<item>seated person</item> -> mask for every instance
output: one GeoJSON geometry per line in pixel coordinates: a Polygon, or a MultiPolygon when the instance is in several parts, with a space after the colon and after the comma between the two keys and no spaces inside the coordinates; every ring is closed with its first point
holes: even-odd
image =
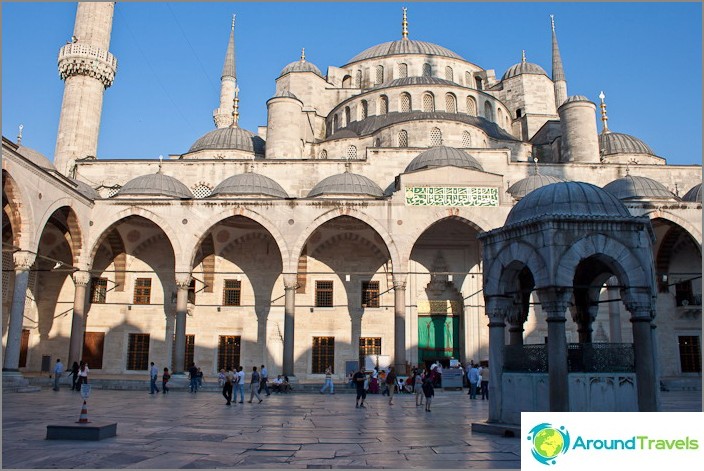
{"type": "Polygon", "coordinates": [[[272,388],[273,392],[281,393],[282,391],[281,387],[283,383],[283,379],[281,375],[278,375],[276,379],[272,382],[272,388]]]}
{"type": "Polygon", "coordinates": [[[284,376],[282,385],[281,386],[282,392],[287,393],[293,390],[293,388],[290,383],[289,380],[288,376],[284,376]]]}

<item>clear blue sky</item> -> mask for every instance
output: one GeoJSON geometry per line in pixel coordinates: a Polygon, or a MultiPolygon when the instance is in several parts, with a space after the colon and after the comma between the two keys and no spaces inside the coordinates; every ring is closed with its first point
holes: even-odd
{"type": "MultiPolygon", "coordinates": [[[[610,129],[640,137],[671,164],[702,164],[702,5],[697,3],[235,3],[117,3],[110,50],[118,59],[118,71],[114,85],[106,91],[98,150],[98,158],[149,158],[184,153],[196,139],[213,128],[212,113],[219,103],[219,82],[233,13],[237,13],[236,42],[238,80],[241,91],[240,126],[255,132],[260,125],[266,125],[266,102],[274,93],[276,77],[285,65],[299,58],[301,47],[306,47],[306,57],[325,73],[328,66],[340,66],[369,46],[401,38],[401,6],[408,6],[410,38],[440,44],[483,68],[494,69],[498,77],[521,59],[521,50],[525,48],[528,61],[537,63],[551,73],[550,14],[555,14],[556,27],[570,95],[581,94],[598,103],[598,92],[605,91],[610,129]]],[[[76,3],[2,3],[2,134],[15,141],[20,123],[24,125],[24,144],[53,158],[63,87],[56,66],[58,50],[72,35],[76,3]]]]}

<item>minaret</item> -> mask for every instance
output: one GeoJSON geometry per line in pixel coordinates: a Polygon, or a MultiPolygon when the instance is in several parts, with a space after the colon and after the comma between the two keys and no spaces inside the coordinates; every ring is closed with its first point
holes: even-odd
{"type": "Polygon", "coordinates": [[[235,16],[233,13],[230,35],[224,64],[221,77],[220,105],[219,108],[214,110],[213,115],[214,121],[217,128],[225,128],[233,124],[232,103],[233,98],[238,92],[236,73],[235,48],[234,32],[235,26],[235,16]]]}
{"type": "Polygon", "coordinates": [[[110,40],[115,2],[78,2],[73,36],[70,42],[60,49],[58,60],[59,73],[65,84],[54,158],[54,166],[65,175],[69,175],[77,159],[96,156],[104,91],[112,85],[117,69],[117,59],[108,52],[110,40]]]}
{"type": "Polygon", "coordinates": [[[554,83],[554,88],[556,107],[559,108],[567,98],[567,85],[564,72],[556,35],[555,30],[554,15],[550,15],[552,32],[552,79],[554,83]]]}

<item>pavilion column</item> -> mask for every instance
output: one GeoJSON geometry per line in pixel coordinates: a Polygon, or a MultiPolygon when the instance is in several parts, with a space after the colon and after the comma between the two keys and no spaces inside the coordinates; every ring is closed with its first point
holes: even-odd
{"type": "Polygon", "coordinates": [[[657,411],[657,389],[659,385],[656,373],[654,354],[654,345],[652,331],[652,320],[653,308],[651,304],[646,302],[628,301],[625,308],[632,314],[630,320],[632,324],[634,344],[634,350],[639,412],[652,412],[657,411]]]}
{"type": "Polygon", "coordinates": [[[176,273],[176,280],[177,291],[176,302],[175,349],[172,365],[172,374],[183,374],[185,371],[184,366],[185,360],[186,338],[186,324],[187,312],[188,292],[190,285],[191,277],[190,273],[176,273]]]}
{"type": "Polygon", "coordinates": [[[86,307],[86,299],[87,287],[90,282],[90,274],[88,271],[80,270],[73,273],[72,277],[75,285],[72,321],[69,348],[68,365],[82,360],[82,350],[86,325],[86,319],[85,315],[86,307]]]}
{"type": "Polygon", "coordinates": [[[394,298],[394,359],[393,363],[397,374],[405,374],[406,364],[406,305],[405,301],[406,287],[406,274],[393,274],[394,298]]]}
{"type": "Polygon", "coordinates": [[[21,345],[21,339],[26,297],[26,292],[29,281],[29,271],[36,258],[36,254],[26,251],[18,251],[13,254],[13,258],[15,273],[15,280],[13,294],[13,298],[9,321],[3,367],[3,371],[12,372],[19,372],[19,361],[21,345]]]}
{"type": "Polygon", "coordinates": [[[489,318],[489,369],[490,373],[489,384],[490,389],[489,400],[489,408],[488,423],[501,423],[502,397],[502,374],[504,366],[505,326],[505,320],[508,314],[512,304],[512,299],[507,297],[494,296],[486,298],[486,313],[489,318]]]}
{"type": "Polygon", "coordinates": [[[509,309],[506,319],[508,321],[509,329],[509,345],[523,345],[523,339],[524,325],[527,319],[527,312],[522,312],[522,306],[514,306],[509,309]]]}
{"type": "Polygon", "coordinates": [[[592,326],[598,312],[598,304],[593,305],[585,306],[576,306],[573,311],[573,321],[577,324],[578,338],[579,343],[592,343],[592,335],[593,331],[592,326]]]}
{"type": "Polygon", "coordinates": [[[283,366],[282,370],[283,374],[290,377],[294,375],[294,356],[295,326],[295,297],[297,285],[297,274],[287,274],[283,276],[285,293],[284,328],[283,355],[283,366]]]}
{"type": "Polygon", "coordinates": [[[620,298],[617,285],[618,285],[618,281],[615,277],[611,277],[607,282],[607,293],[609,301],[608,305],[610,334],[609,337],[611,343],[622,343],[622,338],[620,312],[619,304],[620,298]]]}
{"type": "Polygon", "coordinates": [[[565,328],[566,319],[565,314],[569,304],[571,293],[568,289],[552,289],[540,290],[541,304],[542,308],[545,313],[548,326],[548,363],[549,385],[549,404],[551,412],[565,412],[569,411],[568,355],[565,328]]]}

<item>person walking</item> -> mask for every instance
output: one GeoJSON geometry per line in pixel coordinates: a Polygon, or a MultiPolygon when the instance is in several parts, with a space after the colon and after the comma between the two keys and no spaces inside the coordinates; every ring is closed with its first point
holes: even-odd
{"type": "Polygon", "coordinates": [[[164,367],[163,371],[162,380],[162,388],[163,394],[167,394],[169,390],[168,386],[167,386],[171,376],[167,367],[164,367]]]}
{"type": "Polygon", "coordinates": [[[389,372],[386,377],[386,384],[388,389],[389,395],[389,405],[393,405],[393,400],[397,379],[396,372],[395,374],[395,369],[392,365],[389,370],[389,372]]]}
{"type": "Polygon", "coordinates": [[[230,365],[226,369],[223,385],[222,393],[226,400],[226,404],[227,406],[231,405],[233,390],[234,375],[233,374],[230,365]]]}
{"type": "Polygon", "coordinates": [[[481,378],[481,400],[489,400],[489,375],[490,371],[488,365],[482,369],[481,378]]]}
{"type": "Polygon", "coordinates": [[[238,366],[234,385],[236,389],[234,394],[235,400],[238,392],[239,392],[240,398],[239,402],[241,405],[244,401],[244,391],[245,375],[242,365],[238,366]]]}
{"type": "Polygon", "coordinates": [[[258,390],[259,385],[261,376],[257,370],[257,366],[253,366],[250,385],[250,399],[247,403],[252,403],[253,397],[256,396],[260,403],[263,401],[259,395],[258,390]]]}
{"type": "Polygon", "coordinates": [[[470,399],[476,399],[477,387],[477,383],[478,385],[480,379],[478,370],[477,365],[473,364],[470,369],[468,373],[468,378],[470,389],[469,391],[470,399]]]}
{"type": "Polygon", "coordinates": [[[198,386],[197,385],[197,381],[198,369],[193,362],[191,365],[188,370],[189,374],[190,386],[190,392],[193,393],[197,393],[198,386]]]}
{"type": "Polygon", "coordinates": [[[150,393],[148,394],[152,394],[159,393],[160,391],[157,387],[156,383],[157,381],[158,373],[158,369],[153,361],[150,364],[150,393]]]}
{"type": "Polygon", "coordinates": [[[360,367],[358,371],[353,375],[352,379],[356,387],[356,408],[365,408],[364,403],[365,398],[366,400],[366,391],[364,386],[366,379],[366,375],[364,374],[363,367],[360,367]],[[359,403],[361,398],[361,404],[359,403]]]}
{"type": "Polygon", "coordinates": [[[431,411],[430,407],[432,398],[434,397],[434,388],[432,382],[429,378],[426,378],[423,383],[422,389],[426,399],[426,404],[425,411],[429,412],[431,411]]]}
{"type": "Polygon", "coordinates": [[[332,374],[333,370],[331,365],[330,365],[326,368],[325,373],[325,382],[323,386],[320,391],[320,394],[324,394],[324,393],[329,387],[330,391],[330,394],[334,394],[334,387],[332,379],[332,374]]]}
{"type": "Polygon", "coordinates": [[[197,378],[197,389],[198,389],[202,388],[204,377],[202,370],[199,366],[197,369],[196,380],[197,378]]]}
{"type": "Polygon", "coordinates": [[[87,364],[85,361],[81,361],[79,368],[79,374],[78,372],[79,377],[78,381],[76,385],[76,391],[80,391],[82,384],[88,384],[88,377],[89,369],[87,364]]]}
{"type": "Polygon", "coordinates": [[[78,378],[79,372],[79,363],[75,361],[74,361],[72,366],[71,369],[70,375],[72,376],[72,385],[71,390],[78,390],[77,387],[78,378]]]}
{"type": "Polygon", "coordinates": [[[266,394],[266,396],[270,396],[270,390],[267,383],[268,383],[268,371],[265,366],[266,365],[261,365],[261,373],[260,371],[261,378],[258,393],[261,393],[263,388],[265,390],[266,394]]]}
{"type": "Polygon", "coordinates": [[[423,392],[422,388],[423,384],[423,376],[420,370],[417,369],[414,376],[414,390],[416,401],[416,406],[420,406],[423,405],[423,392]]]}
{"type": "Polygon", "coordinates": [[[64,366],[61,361],[60,359],[57,359],[54,369],[54,383],[53,390],[55,391],[59,391],[59,381],[64,371],[64,366]]]}

